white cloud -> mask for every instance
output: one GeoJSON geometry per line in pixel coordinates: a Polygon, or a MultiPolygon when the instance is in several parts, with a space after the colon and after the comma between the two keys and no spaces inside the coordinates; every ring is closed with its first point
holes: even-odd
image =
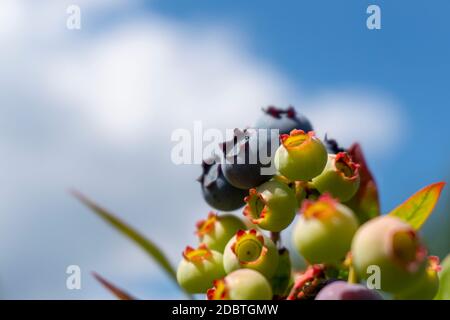
{"type": "Polygon", "coordinates": [[[22,15],[23,11],[21,3],[19,1],[9,0],[4,0],[1,5],[0,16],[0,40],[6,41],[6,39],[11,39],[21,28],[21,23],[23,19],[22,15]]]}
{"type": "MultiPolygon", "coordinates": [[[[388,100],[357,91],[324,93],[314,97],[302,97],[286,78],[269,65],[248,54],[243,44],[235,39],[235,33],[212,23],[199,28],[165,19],[155,14],[96,28],[92,23],[86,23],[80,33],[65,30],[65,2],[41,1],[38,6],[34,1],[3,0],[0,5],[0,13],[6,16],[0,42],[5,49],[0,55],[0,82],[4,90],[0,95],[0,147],[6,151],[0,159],[0,178],[5,182],[0,187],[2,219],[0,225],[0,282],[7,297],[24,298],[50,298],[111,297],[87,277],[85,289],[75,293],[64,289],[64,269],[67,264],[78,263],[87,271],[94,270],[115,277],[123,277],[121,282],[133,289],[156,297],[159,289],[142,289],[136,282],[161,276],[134,246],[105,226],[65,193],[67,187],[76,187],[113,209],[168,250],[170,257],[177,260],[182,246],[193,243],[193,221],[205,215],[208,209],[202,201],[194,179],[200,169],[191,166],[177,167],[170,163],[170,134],[173,129],[181,127],[191,128],[194,120],[203,120],[205,127],[231,128],[251,125],[260,108],[269,104],[287,105],[295,101],[305,107],[320,132],[325,131],[348,144],[356,137],[375,150],[382,152],[396,143],[391,137],[402,136],[398,108],[388,100]]],[[[79,1],[85,17],[124,8],[124,1],[117,1],[111,6],[109,1],[84,1],[79,1]]]]}
{"type": "Polygon", "coordinates": [[[406,133],[406,122],[396,102],[385,94],[363,90],[347,90],[349,89],[335,90],[324,91],[311,99],[307,102],[308,113],[318,132],[322,137],[327,133],[330,138],[335,138],[344,146],[349,146],[355,141],[360,142],[369,156],[380,159],[385,157],[387,152],[392,151],[406,133]]]}
{"type": "Polygon", "coordinates": [[[50,65],[51,71],[49,85],[51,94],[71,103],[88,117],[93,127],[98,128],[100,134],[117,142],[141,142],[163,122],[172,128],[182,125],[191,125],[193,120],[200,119],[212,126],[226,127],[252,125],[247,119],[253,119],[261,107],[270,102],[286,102],[286,98],[281,98],[286,94],[281,76],[271,72],[262,64],[256,65],[249,60],[241,57],[239,48],[218,28],[211,28],[207,31],[194,30],[153,16],[146,21],[123,24],[107,32],[76,44],[70,52],[57,56],[58,60],[50,65]]]}

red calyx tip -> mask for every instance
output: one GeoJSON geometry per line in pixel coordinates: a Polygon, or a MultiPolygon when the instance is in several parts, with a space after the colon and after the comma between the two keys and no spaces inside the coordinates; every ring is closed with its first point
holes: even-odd
{"type": "Polygon", "coordinates": [[[191,246],[187,246],[183,252],[182,255],[185,260],[193,262],[201,261],[205,259],[207,259],[211,256],[211,252],[209,248],[208,248],[206,244],[200,244],[198,248],[196,249],[192,248],[191,246]]]}
{"type": "Polygon", "coordinates": [[[200,238],[206,234],[211,232],[214,228],[215,223],[219,218],[217,214],[211,211],[208,215],[207,219],[201,220],[196,223],[196,229],[197,229],[195,233],[200,238]]]}
{"type": "Polygon", "coordinates": [[[294,118],[295,118],[296,114],[296,113],[295,109],[291,106],[287,109],[286,113],[287,117],[291,119],[294,118]]]}
{"type": "Polygon", "coordinates": [[[439,257],[435,256],[429,256],[428,259],[429,267],[436,272],[440,272],[442,270],[442,266],[440,265],[440,261],[439,257]]]}
{"type": "Polygon", "coordinates": [[[361,166],[357,163],[353,161],[350,155],[346,152],[340,152],[336,154],[335,159],[335,164],[340,163],[347,167],[351,171],[351,175],[350,176],[347,174],[343,174],[349,179],[356,179],[359,174],[359,169],[361,166]]]}

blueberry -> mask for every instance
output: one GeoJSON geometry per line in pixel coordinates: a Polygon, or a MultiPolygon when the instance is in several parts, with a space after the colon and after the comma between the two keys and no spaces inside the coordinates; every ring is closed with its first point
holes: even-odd
{"type": "Polygon", "coordinates": [[[223,172],[225,177],[230,184],[235,187],[241,189],[248,189],[256,187],[270,179],[274,175],[270,172],[263,172],[264,168],[268,170],[272,162],[272,153],[271,146],[272,140],[270,134],[262,135],[261,131],[254,129],[248,129],[242,130],[236,129],[234,135],[233,140],[223,144],[224,157],[223,172]],[[261,148],[265,143],[265,151],[261,148]]]}
{"type": "Polygon", "coordinates": [[[180,286],[188,292],[193,294],[200,293],[205,293],[213,284],[214,280],[224,277],[225,273],[223,266],[223,257],[221,253],[209,249],[206,245],[202,244],[197,249],[187,246],[183,253],[183,258],[178,265],[176,277],[180,286]]]}
{"type": "Polygon", "coordinates": [[[289,135],[285,134],[281,135],[281,143],[275,154],[274,164],[277,169],[283,176],[293,181],[296,180],[307,181],[319,175],[326,166],[328,157],[326,149],[322,142],[316,137],[313,131],[307,133],[302,130],[292,130],[289,135]]]}
{"type": "Polygon", "coordinates": [[[245,204],[244,199],[248,193],[247,190],[244,190],[233,187],[224,177],[220,163],[207,164],[206,162],[203,162],[203,172],[200,178],[198,179],[201,184],[202,193],[205,200],[210,206],[218,210],[227,211],[235,210],[241,207],[245,204]]]}
{"type": "Polygon", "coordinates": [[[225,278],[214,281],[214,287],[208,290],[207,295],[208,300],[270,300],[272,297],[272,289],[267,279],[263,275],[256,271],[249,269],[239,269],[228,274],[225,278]]]}
{"type": "Polygon", "coordinates": [[[324,142],[324,144],[329,154],[337,154],[341,152],[347,152],[347,150],[346,149],[341,147],[335,139],[329,139],[327,135],[325,135],[324,142]]]}
{"type": "Polygon", "coordinates": [[[292,234],[294,246],[303,257],[310,263],[326,263],[331,264],[336,263],[342,260],[350,249],[353,236],[358,228],[357,220],[354,214],[350,209],[328,195],[323,195],[316,201],[304,201],[300,216],[295,226],[292,234]]]}
{"type": "Polygon", "coordinates": [[[197,229],[196,233],[199,239],[200,243],[203,243],[211,249],[219,252],[223,252],[226,245],[231,238],[235,235],[237,231],[246,229],[245,224],[237,216],[230,214],[217,215],[211,211],[208,215],[207,219],[199,221],[197,224],[197,229]]]}
{"type": "Polygon", "coordinates": [[[384,300],[381,296],[377,291],[369,289],[362,285],[358,284],[350,284],[346,282],[342,281],[334,281],[323,288],[319,292],[315,299],[316,300],[384,300]]]}
{"type": "Polygon", "coordinates": [[[285,184],[278,181],[268,181],[257,188],[250,189],[249,196],[245,198],[246,206],[244,210],[244,214],[250,222],[257,225],[262,229],[277,232],[281,231],[290,225],[294,218],[298,208],[297,199],[294,191],[285,184]]]}
{"type": "Polygon", "coordinates": [[[225,248],[223,255],[223,260],[225,272],[228,274],[238,269],[246,268],[256,270],[269,279],[274,275],[278,267],[279,257],[278,251],[273,241],[255,229],[253,229],[246,231],[242,230],[238,231],[234,237],[229,241],[225,248]]]}
{"type": "Polygon", "coordinates": [[[289,134],[293,129],[297,129],[302,130],[306,132],[314,130],[311,124],[307,118],[301,115],[296,113],[295,109],[292,107],[285,109],[278,108],[274,106],[270,106],[262,110],[263,114],[257,121],[255,126],[256,128],[273,129],[278,129],[280,132],[280,134],[289,134]]]}
{"type": "Polygon", "coordinates": [[[358,275],[361,279],[366,279],[370,276],[367,272],[369,266],[374,265],[379,267],[381,274],[380,280],[381,290],[395,294],[400,294],[410,289],[416,282],[426,269],[427,260],[426,255],[427,251],[421,239],[411,225],[395,217],[385,215],[370,220],[360,227],[353,238],[351,251],[352,255],[352,263],[358,275]]]}
{"type": "Polygon", "coordinates": [[[359,164],[355,163],[347,153],[343,152],[340,152],[336,154],[329,154],[327,163],[323,172],[312,180],[314,187],[322,193],[329,193],[333,196],[340,199],[343,202],[350,200],[357,192],[360,184],[359,164]]]}

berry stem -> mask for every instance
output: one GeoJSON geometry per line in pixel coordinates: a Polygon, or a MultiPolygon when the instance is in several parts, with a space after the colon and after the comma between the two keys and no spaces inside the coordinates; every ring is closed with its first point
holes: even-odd
{"type": "Polygon", "coordinates": [[[346,281],[350,284],[357,284],[359,281],[353,266],[350,266],[349,269],[348,280],[346,281]]]}
{"type": "Polygon", "coordinates": [[[275,245],[278,245],[278,243],[280,240],[280,232],[271,232],[270,235],[271,240],[273,241],[275,245]]]}

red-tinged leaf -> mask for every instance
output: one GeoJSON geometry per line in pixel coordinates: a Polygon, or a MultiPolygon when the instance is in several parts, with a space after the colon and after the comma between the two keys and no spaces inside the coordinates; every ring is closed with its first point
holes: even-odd
{"type": "Polygon", "coordinates": [[[420,190],[388,214],[397,217],[407,222],[417,230],[421,227],[430,215],[434,208],[440,196],[442,190],[445,185],[445,182],[439,182],[430,185],[420,190]]]}
{"type": "Polygon", "coordinates": [[[115,296],[119,299],[122,300],[136,300],[135,298],[123,290],[114,285],[110,282],[98,274],[94,272],[93,275],[97,281],[98,281],[115,296]]]}
{"type": "Polygon", "coordinates": [[[352,160],[360,165],[359,171],[360,177],[360,186],[355,196],[351,200],[346,203],[356,214],[361,224],[379,215],[380,215],[380,207],[378,189],[374,178],[367,164],[361,147],[357,142],[349,148],[348,152],[352,158],[352,160]]]}

